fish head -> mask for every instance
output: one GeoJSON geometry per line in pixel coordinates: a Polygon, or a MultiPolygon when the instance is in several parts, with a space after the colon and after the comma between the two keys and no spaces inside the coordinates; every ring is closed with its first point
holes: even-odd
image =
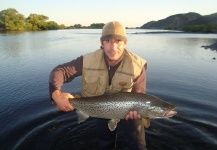
{"type": "Polygon", "coordinates": [[[162,100],[159,98],[152,96],[151,95],[150,100],[146,101],[146,116],[149,118],[164,118],[171,117],[177,114],[176,109],[176,107],[170,103],[167,102],[162,100]]]}
{"type": "Polygon", "coordinates": [[[156,104],[153,105],[148,107],[148,114],[149,118],[166,118],[171,117],[177,114],[176,110],[175,112],[176,107],[174,105],[167,103],[169,104],[162,104],[164,105],[160,104],[156,105],[156,104]]]}

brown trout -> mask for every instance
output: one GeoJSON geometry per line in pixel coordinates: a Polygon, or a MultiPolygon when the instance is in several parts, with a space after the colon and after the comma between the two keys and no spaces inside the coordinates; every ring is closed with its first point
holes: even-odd
{"type": "Polygon", "coordinates": [[[86,120],[87,118],[92,117],[111,119],[108,123],[108,126],[111,131],[115,130],[117,124],[120,120],[125,118],[127,114],[131,111],[137,111],[142,117],[143,118],[150,118],[148,119],[157,118],[162,118],[171,117],[177,114],[175,110],[175,106],[152,95],[135,93],[121,92],[119,93],[99,96],[89,97],[74,98],[69,100],[71,104],[76,110],[76,112],[78,116],[78,122],[80,123],[86,120]]]}

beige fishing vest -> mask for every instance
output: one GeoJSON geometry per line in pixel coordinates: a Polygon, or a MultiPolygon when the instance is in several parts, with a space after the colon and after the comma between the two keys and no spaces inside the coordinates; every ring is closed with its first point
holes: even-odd
{"type": "Polygon", "coordinates": [[[102,95],[105,93],[122,91],[123,92],[131,92],[134,83],[133,80],[139,76],[141,72],[145,64],[146,66],[146,61],[140,57],[126,50],[122,61],[120,65],[116,71],[112,79],[111,85],[109,87],[109,77],[108,72],[104,58],[104,53],[102,49],[100,49],[92,53],[87,54],[83,56],[83,60],[82,81],[82,96],[88,97],[93,96],[102,95]]]}

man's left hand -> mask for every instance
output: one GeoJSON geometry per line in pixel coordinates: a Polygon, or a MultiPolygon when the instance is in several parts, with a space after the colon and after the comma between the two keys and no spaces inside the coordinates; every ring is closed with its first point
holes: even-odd
{"type": "Polygon", "coordinates": [[[126,120],[131,119],[142,119],[141,115],[137,113],[139,112],[135,111],[130,111],[126,116],[125,118],[126,120]]]}

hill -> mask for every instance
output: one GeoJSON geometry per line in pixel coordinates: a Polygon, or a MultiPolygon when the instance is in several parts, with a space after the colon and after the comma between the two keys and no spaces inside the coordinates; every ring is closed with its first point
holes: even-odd
{"type": "Polygon", "coordinates": [[[217,13],[214,13],[209,15],[203,16],[200,18],[193,20],[186,25],[194,25],[198,24],[196,25],[205,24],[212,24],[217,25],[217,13]]]}
{"type": "Polygon", "coordinates": [[[217,27],[217,13],[212,14],[203,16],[197,13],[193,12],[188,12],[190,13],[182,14],[178,14],[167,17],[167,18],[156,21],[151,21],[141,26],[140,28],[145,29],[176,29],[181,30],[185,27],[187,26],[202,25],[208,24],[211,25],[216,25],[217,27]]]}

